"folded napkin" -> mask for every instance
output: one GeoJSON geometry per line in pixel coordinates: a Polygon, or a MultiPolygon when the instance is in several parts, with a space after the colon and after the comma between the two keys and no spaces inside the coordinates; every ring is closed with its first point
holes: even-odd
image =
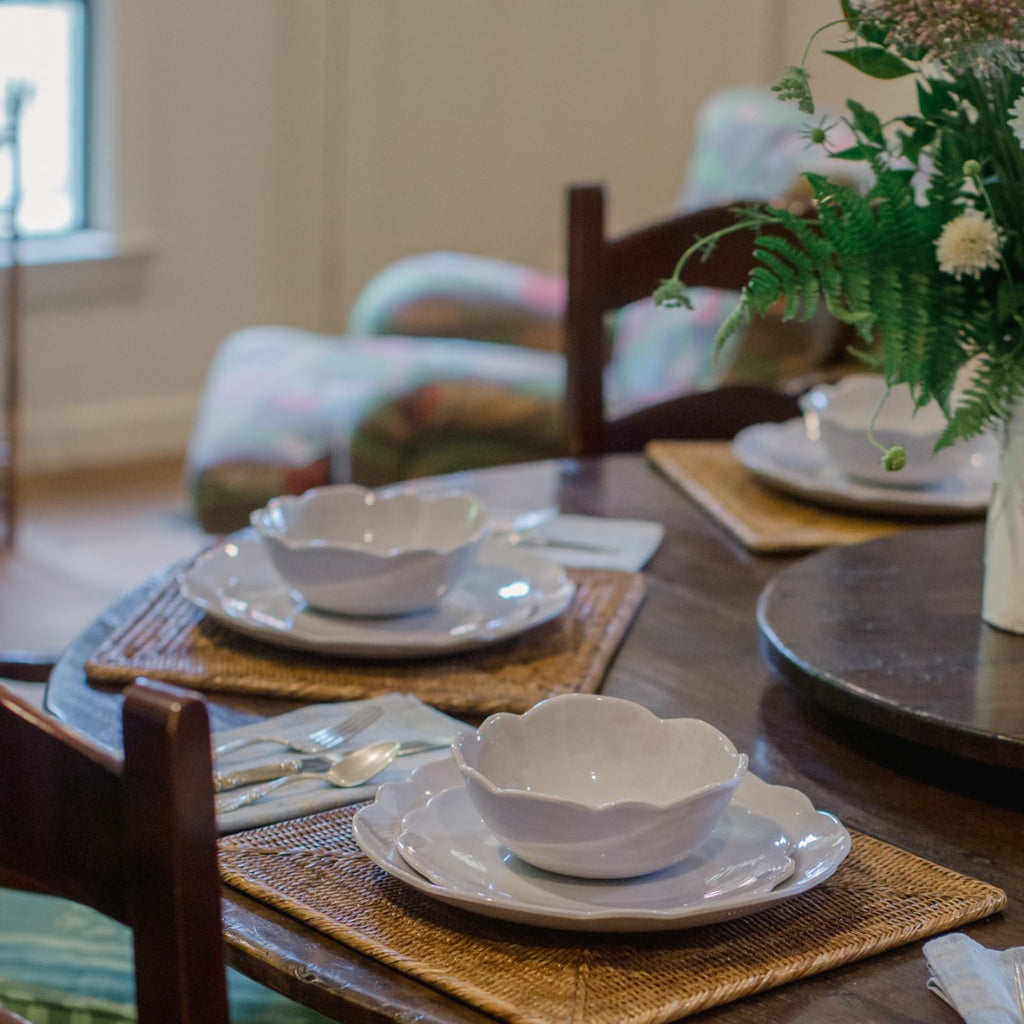
{"type": "Polygon", "coordinates": [[[1014,947],[1003,951],[987,949],[961,933],[950,933],[925,943],[923,951],[932,974],[926,986],[956,1010],[967,1024],[1014,1024],[1022,1019],[1017,1000],[1014,963],[1024,964],[1024,947],[1014,947]]]}
{"type": "MultiPolygon", "coordinates": [[[[380,740],[408,740],[451,737],[470,726],[429,706],[410,694],[391,693],[370,699],[310,705],[288,713],[233,729],[217,731],[213,736],[214,745],[245,736],[273,735],[303,737],[324,726],[333,724],[367,704],[379,705],[384,712],[379,719],[345,745],[340,752],[380,740]]],[[[259,801],[234,811],[218,814],[218,829],[224,834],[297,817],[373,797],[379,784],[404,778],[413,770],[430,761],[450,756],[446,748],[398,758],[369,784],[344,790],[315,779],[302,779],[291,782],[259,801]]],[[[216,770],[239,769],[300,756],[272,744],[254,744],[217,759],[216,770]]]]}
{"type": "Polygon", "coordinates": [[[664,525],[654,521],[560,514],[517,536],[519,545],[528,550],[533,550],[566,567],[614,569],[630,572],[639,571],[653,556],[664,536],[664,525]]]}
{"type": "Polygon", "coordinates": [[[499,532],[528,530],[558,514],[558,496],[561,474],[561,462],[557,460],[544,460],[525,464],[499,466],[403,481],[384,489],[388,493],[402,491],[423,494],[432,494],[455,489],[465,490],[478,496],[487,506],[492,530],[499,532]]]}

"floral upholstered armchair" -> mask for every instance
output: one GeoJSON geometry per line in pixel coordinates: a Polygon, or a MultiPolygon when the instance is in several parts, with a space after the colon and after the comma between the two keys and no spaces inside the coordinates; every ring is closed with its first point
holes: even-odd
{"type": "MultiPolygon", "coordinates": [[[[555,457],[566,452],[561,410],[564,385],[561,328],[566,292],[564,276],[484,257],[449,252],[411,255],[384,269],[366,285],[354,304],[345,336],[326,336],[281,326],[254,326],[227,337],[215,355],[189,445],[186,468],[197,517],[206,531],[223,532],[246,524],[248,513],[273,495],[349,479],[371,487],[402,479],[501,463],[555,457]]],[[[712,363],[715,330],[737,301],[734,294],[705,290],[687,315],[642,301],[620,311],[609,325],[608,399],[616,415],[676,395],[713,386],[726,378],[774,382],[812,369],[823,353],[809,349],[788,362],[753,345],[712,363]]],[[[745,85],[713,95],[700,113],[678,209],[691,209],[743,199],[771,199],[791,193],[802,170],[820,168],[821,158],[806,146],[804,117],[763,87],[745,85]]]]}

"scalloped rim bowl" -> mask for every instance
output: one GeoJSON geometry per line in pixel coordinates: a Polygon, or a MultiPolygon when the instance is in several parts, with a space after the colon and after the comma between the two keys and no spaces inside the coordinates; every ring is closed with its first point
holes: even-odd
{"type": "Polygon", "coordinates": [[[566,694],[542,701],[523,714],[500,713],[487,718],[477,731],[459,735],[451,748],[473,804],[487,826],[506,847],[531,865],[563,874],[593,878],[628,878],[656,871],[683,860],[709,837],[746,771],[748,760],[721,731],[698,719],[662,719],[632,701],[598,695],[566,694]]]}
{"type": "Polygon", "coordinates": [[[963,443],[934,452],[934,447],[947,423],[939,407],[933,403],[916,410],[908,388],[904,385],[894,385],[879,411],[874,428],[875,439],[885,448],[898,444],[907,451],[907,463],[900,471],[887,471],[882,464],[882,453],[868,440],[868,428],[875,410],[885,391],[885,379],[879,374],[848,374],[835,384],[819,385],[801,396],[799,401],[812,434],[817,429],[831,459],[848,478],[894,487],[927,487],[953,475],[965,464],[974,452],[973,445],[963,443]]]}
{"type": "Polygon", "coordinates": [[[314,488],[299,496],[286,495],[273,498],[266,506],[251,513],[250,519],[279,575],[313,607],[338,614],[367,617],[407,614],[437,605],[472,565],[488,524],[487,508],[476,496],[459,490],[427,495],[392,489],[383,494],[351,484],[314,488]]]}

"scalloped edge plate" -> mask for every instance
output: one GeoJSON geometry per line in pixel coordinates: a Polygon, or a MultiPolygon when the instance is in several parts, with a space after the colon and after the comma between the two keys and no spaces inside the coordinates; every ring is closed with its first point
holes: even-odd
{"type": "Polygon", "coordinates": [[[387,874],[444,903],[493,918],[532,925],[582,931],[617,932],[658,931],[694,927],[750,915],[810,889],[829,878],[848,854],[852,842],[846,828],[830,813],[815,810],[806,796],[793,788],[769,785],[748,772],[738,788],[733,804],[774,821],[789,840],[794,864],[793,874],[769,891],[735,893],[682,905],[661,907],[569,908],[495,897],[474,890],[437,885],[412,868],[403,858],[397,845],[406,816],[425,806],[433,795],[463,784],[453,758],[440,759],[413,772],[406,781],[382,785],[374,802],[358,810],[353,819],[353,835],[364,853],[387,874]]]}
{"type": "Polygon", "coordinates": [[[864,512],[911,518],[969,518],[983,515],[988,505],[995,473],[996,447],[993,437],[981,437],[972,442],[976,449],[964,470],[931,487],[905,488],[858,483],[847,478],[828,459],[824,444],[808,437],[803,418],[795,418],[781,423],[759,423],[740,431],[732,442],[732,452],[757,479],[776,490],[821,505],[846,511],[864,512]]]}
{"type": "Polygon", "coordinates": [[[203,553],[177,578],[181,594],[221,624],[246,635],[276,645],[334,655],[379,659],[398,659],[447,654],[488,645],[522,633],[562,614],[572,601],[576,587],[561,567],[544,557],[486,540],[469,571],[436,608],[408,615],[373,618],[346,617],[314,610],[279,577],[256,534],[249,528],[226,538],[224,542],[203,553]]]}

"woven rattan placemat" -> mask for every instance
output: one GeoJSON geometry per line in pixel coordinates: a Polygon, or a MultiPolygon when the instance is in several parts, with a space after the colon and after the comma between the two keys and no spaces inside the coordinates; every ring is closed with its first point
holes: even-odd
{"type": "Polygon", "coordinates": [[[954,928],[1003,909],[1007,896],[995,887],[938,866],[864,834],[854,833],[852,852],[833,877],[815,889],[748,918],[695,929],[646,934],[602,935],[533,928],[497,921],[441,904],[393,879],[371,863],[352,839],[350,822],[356,808],[351,806],[222,838],[220,844],[222,877],[228,884],[300,920],[347,945],[512,1024],[652,1024],[672,1020],[954,928]]]}
{"type": "Polygon", "coordinates": [[[760,484],[734,455],[728,441],[651,441],[645,449],[648,459],[685,493],[752,551],[763,553],[777,553],[813,550],[831,545],[855,543],[912,528],[912,523],[862,516],[824,509],[786,497],[760,484]]]}
{"type": "Polygon", "coordinates": [[[545,697],[567,692],[595,692],[646,593],[643,574],[608,570],[568,570],[578,586],[572,604],[562,616],[510,640],[456,655],[400,661],[357,661],[287,649],[252,640],[215,623],[180,594],[173,580],[145,601],[93,654],[86,665],[89,680],[102,685],[126,685],[140,674],[206,692],[240,693],[300,700],[350,700],[391,692],[412,693],[427,703],[453,714],[481,716],[504,710],[521,713],[545,697]]]}

